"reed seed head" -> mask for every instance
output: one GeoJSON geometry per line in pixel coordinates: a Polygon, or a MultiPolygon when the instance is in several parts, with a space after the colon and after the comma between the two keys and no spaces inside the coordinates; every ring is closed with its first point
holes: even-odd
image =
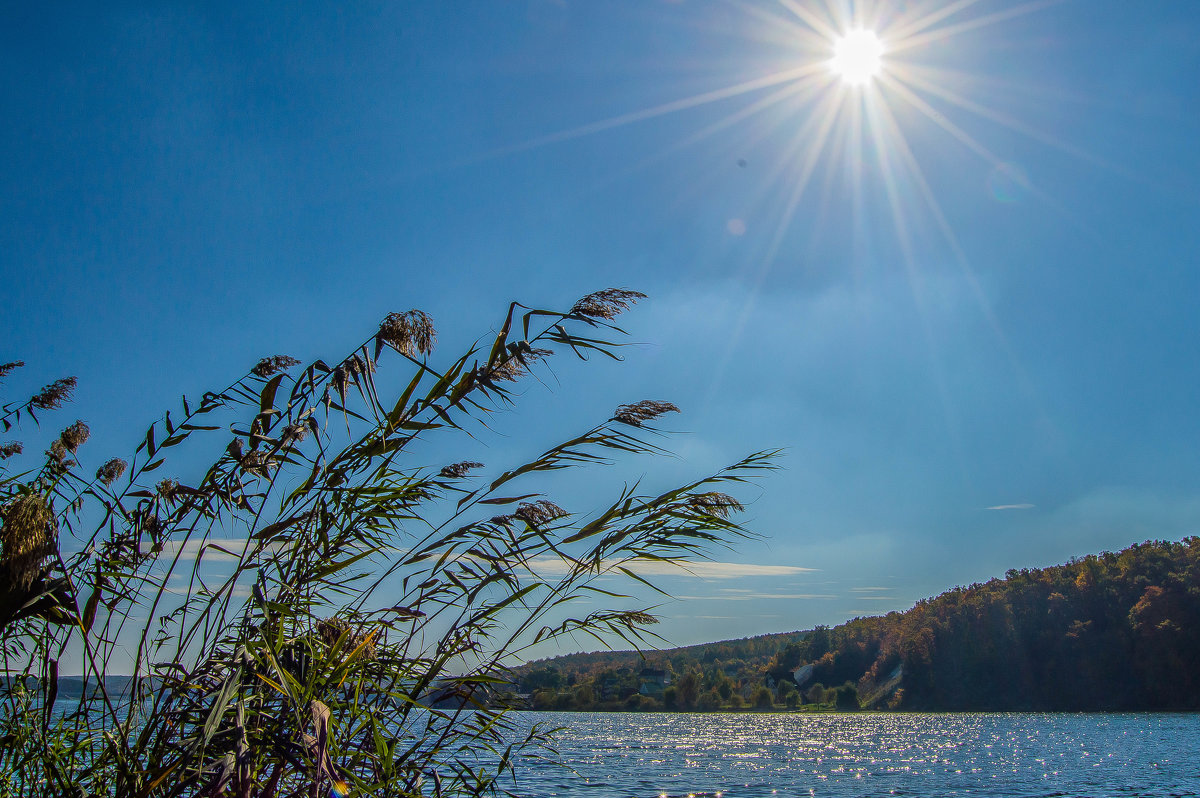
{"type": "Polygon", "coordinates": [[[620,618],[629,625],[644,626],[653,625],[659,623],[659,618],[647,612],[638,610],[631,610],[620,613],[620,618]]]}
{"type": "Polygon", "coordinates": [[[587,318],[612,319],[640,300],[647,296],[643,293],[626,289],[610,288],[587,295],[577,301],[571,310],[571,315],[581,316],[587,318]]]}
{"type": "Polygon", "coordinates": [[[72,464],[68,459],[69,452],[66,446],[61,439],[56,439],[51,443],[50,447],[46,452],[47,459],[61,467],[67,467],[72,464]]]}
{"type": "Polygon", "coordinates": [[[553,354],[551,350],[536,348],[529,348],[519,349],[506,360],[486,373],[487,379],[503,381],[516,381],[521,377],[528,373],[528,367],[533,363],[543,359],[553,354]]]}
{"type": "Polygon", "coordinates": [[[53,514],[45,500],[39,494],[27,494],[16,499],[0,509],[0,582],[16,586],[19,590],[28,590],[41,573],[45,559],[55,550],[56,529],[53,514]]]}
{"type": "Polygon", "coordinates": [[[270,377],[275,374],[288,369],[300,363],[298,359],[285,355],[278,355],[270,357],[264,358],[257,363],[251,371],[255,375],[262,378],[270,377]]]}
{"type": "Polygon", "coordinates": [[[679,412],[679,408],[671,402],[651,400],[644,400],[637,403],[619,406],[613,415],[613,420],[638,427],[643,426],[645,422],[653,420],[668,412],[679,412]]]}
{"type": "Polygon", "coordinates": [[[21,454],[23,451],[23,444],[17,441],[13,441],[0,445],[0,460],[3,460],[15,455],[21,454]]]}
{"type": "Polygon", "coordinates": [[[521,520],[534,527],[551,522],[568,514],[565,510],[548,500],[539,500],[532,503],[521,503],[512,516],[521,520]]]}
{"type": "Polygon", "coordinates": [[[304,440],[308,433],[308,428],[304,423],[297,422],[286,426],[283,431],[282,435],[283,445],[287,445],[296,442],[300,442],[304,440]]]}
{"type": "Polygon", "coordinates": [[[412,357],[431,354],[436,341],[436,333],[430,316],[421,310],[413,309],[404,313],[395,312],[388,314],[380,325],[376,338],[375,358],[386,344],[402,354],[412,357]]]}
{"type": "Polygon", "coordinates": [[[15,369],[25,365],[23,361],[13,361],[8,363],[0,364],[0,378],[4,378],[15,369]]]}
{"type": "Polygon", "coordinates": [[[76,422],[62,431],[59,439],[67,450],[72,453],[75,453],[81,445],[87,441],[90,436],[90,430],[86,423],[78,419],[76,422]]]}
{"type": "Polygon", "coordinates": [[[241,459],[241,466],[246,471],[264,477],[270,477],[270,470],[275,464],[266,453],[258,450],[251,450],[244,455],[241,459]]]}
{"type": "Polygon", "coordinates": [[[46,386],[29,401],[31,406],[40,409],[56,409],[71,398],[73,392],[77,385],[77,379],[73,376],[57,380],[46,386]]]}
{"type": "Polygon", "coordinates": [[[96,478],[106,485],[110,485],[118,479],[125,472],[128,464],[123,459],[117,458],[112,458],[101,466],[96,473],[96,478]]]}
{"type": "Polygon", "coordinates": [[[717,492],[708,492],[700,494],[695,494],[688,497],[687,501],[690,506],[704,514],[724,519],[729,518],[732,513],[744,511],[744,506],[728,494],[717,492]]]}
{"type": "Polygon", "coordinates": [[[483,467],[482,463],[471,461],[463,461],[443,467],[439,473],[439,476],[447,478],[462,478],[468,475],[470,470],[483,467]]]}
{"type": "Polygon", "coordinates": [[[163,536],[166,530],[166,523],[156,515],[146,512],[140,518],[141,534],[148,536],[153,543],[157,543],[163,536]]]}
{"type": "Polygon", "coordinates": [[[333,618],[319,620],[316,627],[319,635],[326,645],[332,647],[343,634],[350,630],[349,624],[340,619],[333,618]]]}
{"type": "Polygon", "coordinates": [[[179,482],[172,479],[166,478],[157,483],[156,488],[159,497],[168,503],[173,501],[179,489],[179,482]]]}
{"type": "Polygon", "coordinates": [[[319,620],[316,626],[317,633],[326,646],[332,648],[341,639],[343,656],[358,649],[355,659],[370,660],[375,659],[375,636],[363,630],[342,619],[333,618],[319,620]]]}
{"type": "Polygon", "coordinates": [[[369,373],[374,373],[376,369],[374,361],[369,358],[365,358],[355,353],[345,360],[343,364],[349,374],[355,377],[369,373]]]}

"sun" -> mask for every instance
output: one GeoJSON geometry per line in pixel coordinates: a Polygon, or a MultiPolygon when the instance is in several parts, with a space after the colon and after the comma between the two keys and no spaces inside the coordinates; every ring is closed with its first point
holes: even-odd
{"type": "MultiPolygon", "coordinates": [[[[821,185],[820,214],[843,187],[857,224],[863,223],[869,187],[889,205],[892,225],[910,273],[916,272],[914,247],[915,215],[923,210],[964,270],[971,269],[929,178],[925,173],[909,129],[923,120],[983,159],[988,168],[989,184],[997,201],[1010,201],[1035,190],[1018,166],[1003,160],[956,119],[977,117],[1078,156],[1093,158],[991,105],[986,94],[976,95],[962,92],[999,84],[984,77],[940,66],[942,45],[1043,9],[1062,0],[925,0],[901,3],[896,0],[776,0],[785,13],[764,8],[770,4],[741,3],[751,22],[762,26],[754,38],[778,53],[764,62],[768,68],[743,75],[739,80],[546,135],[489,153],[491,158],[524,151],[737,99],[741,104],[628,170],[638,172],[669,153],[687,148],[736,126],[749,128],[746,146],[759,145],[778,130],[790,131],[790,140],[783,143],[760,191],[782,193],[780,209],[771,231],[761,259],[764,274],[784,246],[788,230],[814,185],[821,185]],[[985,2],[998,8],[971,16],[964,12],[985,2]],[[745,124],[757,116],[762,125],[745,124]]],[[[726,233],[739,238],[750,232],[746,220],[736,215],[725,224],[726,233]]]]}
{"type": "Polygon", "coordinates": [[[829,64],[831,71],[846,83],[853,86],[864,86],[881,72],[883,64],[884,44],[873,30],[857,29],[849,32],[834,42],[834,54],[829,64]]]}

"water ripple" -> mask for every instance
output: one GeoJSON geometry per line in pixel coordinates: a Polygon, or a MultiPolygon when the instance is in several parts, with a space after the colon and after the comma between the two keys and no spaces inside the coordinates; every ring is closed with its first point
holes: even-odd
{"type": "Polygon", "coordinates": [[[592,798],[762,798],[789,796],[845,798],[852,796],[1012,796],[1019,798],[1162,796],[1200,796],[1200,772],[1192,763],[1200,759],[1200,715],[964,714],[809,714],[525,713],[526,721],[566,727],[557,741],[564,761],[579,777],[565,778],[562,769],[527,769],[519,773],[518,793],[529,798],[588,796],[592,798]]]}

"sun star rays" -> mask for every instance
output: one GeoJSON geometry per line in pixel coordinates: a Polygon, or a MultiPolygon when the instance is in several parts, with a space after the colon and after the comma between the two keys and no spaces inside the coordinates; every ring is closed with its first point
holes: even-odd
{"type": "MultiPolygon", "coordinates": [[[[742,263],[750,282],[761,285],[785,263],[804,264],[803,246],[792,234],[807,234],[810,253],[824,233],[821,221],[838,214],[845,221],[847,256],[852,269],[897,267],[909,283],[917,306],[923,309],[922,286],[931,263],[955,264],[1016,370],[1021,372],[943,204],[948,179],[958,180],[963,168],[946,169],[944,162],[949,152],[964,165],[974,158],[986,166],[980,173],[1009,179],[1014,196],[1035,199],[1057,213],[1065,212],[1015,165],[1005,162],[991,141],[984,141],[989,125],[1095,163],[1097,159],[1025,121],[1004,105],[1000,82],[965,68],[953,55],[985,42],[988,31],[1065,1],[1037,0],[1006,5],[996,0],[918,0],[903,4],[890,0],[779,0],[776,6],[745,0],[726,0],[748,42],[741,77],[715,87],[551,133],[486,154],[483,159],[535,149],[685,114],[702,121],[601,178],[604,186],[675,158],[705,142],[722,141],[724,159],[679,178],[678,197],[718,196],[731,164],[746,165],[742,153],[754,153],[753,181],[741,190],[744,208],[728,231],[738,237],[757,232],[756,252],[742,263]],[[897,258],[886,263],[873,257],[883,236],[894,240],[897,258]]],[[[926,330],[932,359],[937,344],[926,330]]]]}
{"type": "MultiPolygon", "coordinates": [[[[604,183],[644,170],[674,154],[724,133],[738,130],[748,151],[779,132],[790,123],[790,139],[776,144],[763,174],[758,198],[772,208],[765,269],[777,255],[814,178],[826,169],[819,213],[824,214],[835,187],[834,171],[844,173],[851,213],[860,213],[871,195],[892,202],[903,201],[893,186],[902,179],[915,186],[957,260],[962,255],[943,213],[934,210],[936,196],[898,116],[900,109],[910,110],[996,170],[1006,163],[959,120],[986,122],[1091,161],[1086,153],[988,103],[988,96],[968,96],[959,87],[966,73],[920,62],[921,55],[953,39],[1031,14],[1065,0],[1034,0],[1003,9],[985,0],[929,1],[900,5],[882,0],[780,1],[774,10],[760,4],[733,0],[729,3],[745,15],[747,33],[781,52],[758,74],[719,87],[562,130],[487,153],[476,161],[531,150],[713,106],[728,107],[728,112],[607,176],[604,183]]],[[[1032,185],[1021,184],[1020,190],[1039,197],[1032,185]]]]}

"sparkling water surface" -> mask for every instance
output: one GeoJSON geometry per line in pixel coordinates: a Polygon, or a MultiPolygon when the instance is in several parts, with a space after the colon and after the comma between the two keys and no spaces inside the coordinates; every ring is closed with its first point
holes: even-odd
{"type": "Polygon", "coordinates": [[[1200,714],[802,714],[523,713],[524,723],[562,727],[557,737],[561,759],[579,775],[547,766],[521,768],[515,793],[530,798],[555,796],[709,798],[748,798],[800,796],[1200,796],[1200,714]]]}

